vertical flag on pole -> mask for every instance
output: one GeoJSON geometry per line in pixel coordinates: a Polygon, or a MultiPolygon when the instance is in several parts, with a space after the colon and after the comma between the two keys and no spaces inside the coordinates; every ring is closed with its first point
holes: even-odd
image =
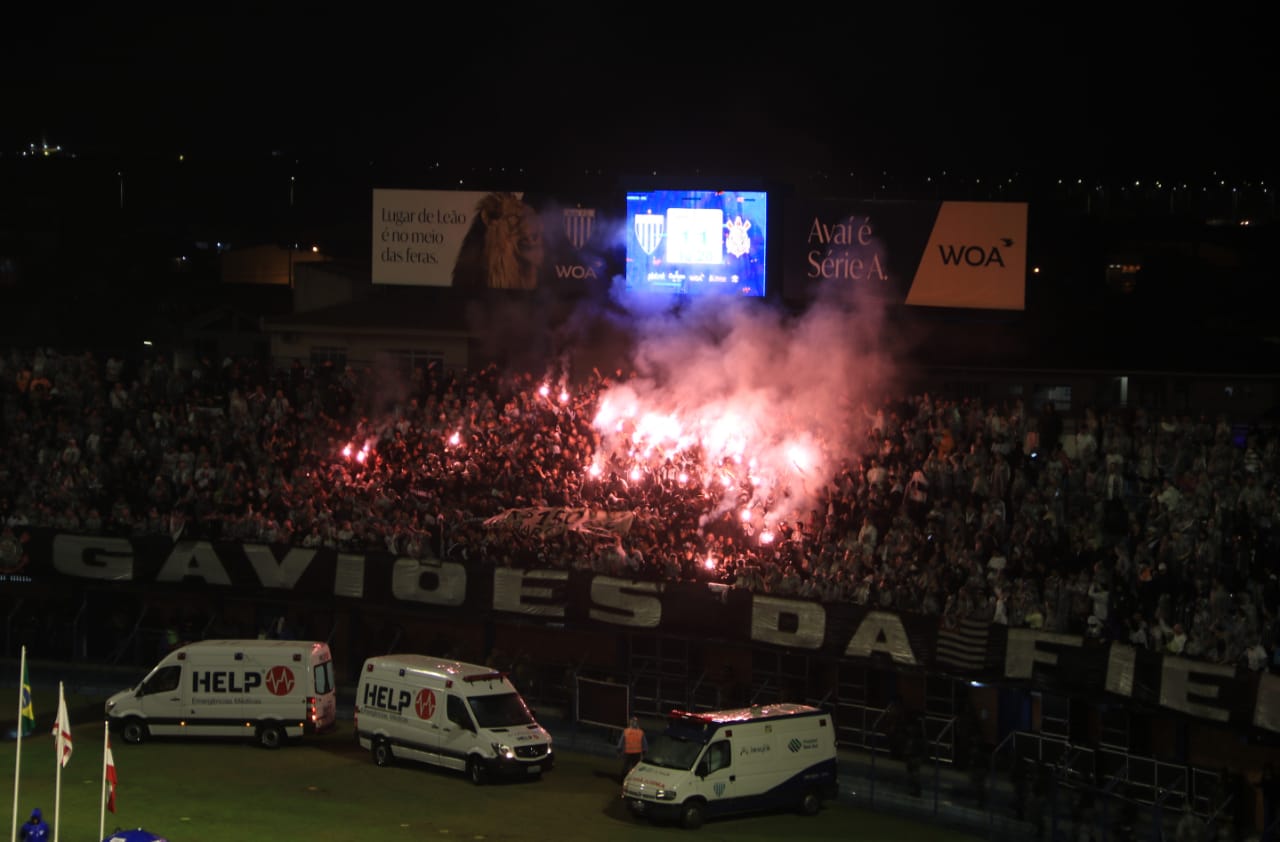
{"type": "Polygon", "coordinates": [[[112,813],[116,813],[116,796],[117,774],[110,743],[108,738],[106,749],[105,758],[106,769],[105,772],[108,791],[107,808],[112,813]]]}
{"type": "Polygon", "coordinates": [[[34,732],[35,726],[31,685],[27,666],[24,657],[22,667],[22,679],[20,721],[20,736],[29,736],[34,732]]]}
{"type": "Polygon", "coordinates": [[[61,768],[66,766],[72,753],[72,735],[62,686],[60,683],[59,694],[59,701],[57,721],[52,732],[56,739],[55,743],[59,761],[61,768]]]}
{"type": "Polygon", "coordinates": [[[58,764],[56,768],[55,801],[54,821],[52,826],[53,836],[53,842],[58,842],[60,830],[60,803],[62,770],[68,763],[72,750],[72,736],[66,706],[63,682],[59,682],[59,699],[57,720],[53,729],[58,764]]]}
{"type": "Polygon", "coordinates": [[[100,825],[98,838],[105,838],[105,817],[106,811],[116,812],[116,787],[117,779],[113,756],[110,744],[110,722],[104,722],[104,771],[102,787],[102,807],[100,811],[100,825]]]}
{"type": "Polygon", "coordinates": [[[29,716],[33,725],[34,719],[31,697],[31,692],[26,659],[26,649],[24,644],[21,648],[21,660],[18,714],[18,724],[16,732],[14,792],[11,822],[11,840],[17,840],[17,820],[19,809],[19,794],[22,740],[29,716]]]}

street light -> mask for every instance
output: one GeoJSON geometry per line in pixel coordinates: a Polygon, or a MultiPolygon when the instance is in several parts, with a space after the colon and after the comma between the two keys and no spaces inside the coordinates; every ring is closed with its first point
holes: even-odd
{"type": "MultiPolygon", "coordinates": [[[[289,193],[289,206],[290,210],[289,217],[291,233],[296,232],[296,222],[293,217],[294,200],[296,176],[290,174],[289,193]]],[[[289,244],[288,267],[288,285],[291,290],[294,286],[294,281],[292,273],[293,259],[293,253],[297,246],[296,242],[291,241],[289,244]]]]}

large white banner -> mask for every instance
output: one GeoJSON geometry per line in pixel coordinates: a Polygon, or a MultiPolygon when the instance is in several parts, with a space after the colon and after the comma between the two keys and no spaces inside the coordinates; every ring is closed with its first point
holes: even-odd
{"type": "Polygon", "coordinates": [[[435,191],[374,189],[373,196],[372,277],[373,283],[438,286],[451,286],[454,267],[465,235],[476,213],[476,206],[485,194],[477,191],[435,191]]]}
{"type": "Polygon", "coordinates": [[[373,283],[424,286],[452,286],[464,288],[534,289],[547,258],[540,215],[525,203],[520,193],[501,192],[374,189],[373,196],[371,275],[373,283]]]}

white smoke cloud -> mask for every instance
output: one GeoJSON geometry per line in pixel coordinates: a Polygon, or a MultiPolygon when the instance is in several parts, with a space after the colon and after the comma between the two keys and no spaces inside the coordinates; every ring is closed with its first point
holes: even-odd
{"type": "Polygon", "coordinates": [[[866,408],[876,406],[893,368],[882,350],[881,315],[872,302],[829,296],[798,315],[763,300],[720,297],[696,299],[678,308],[652,298],[619,299],[631,312],[634,341],[629,364],[635,376],[610,386],[601,396],[596,423],[604,444],[596,465],[610,464],[610,470],[657,470],[665,457],[679,454],[686,461],[697,457],[696,474],[688,480],[701,482],[720,512],[737,507],[751,508],[751,520],[768,525],[808,515],[816,495],[848,460],[857,460],[865,446],[866,408]]]}

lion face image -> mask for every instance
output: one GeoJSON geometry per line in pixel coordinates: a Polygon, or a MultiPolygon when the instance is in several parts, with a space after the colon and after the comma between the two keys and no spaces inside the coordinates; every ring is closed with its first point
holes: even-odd
{"type": "Polygon", "coordinates": [[[545,247],[541,220],[536,211],[512,193],[496,192],[487,195],[477,204],[476,215],[462,245],[454,271],[454,286],[526,290],[536,289],[539,272],[545,260],[545,247]]]}

